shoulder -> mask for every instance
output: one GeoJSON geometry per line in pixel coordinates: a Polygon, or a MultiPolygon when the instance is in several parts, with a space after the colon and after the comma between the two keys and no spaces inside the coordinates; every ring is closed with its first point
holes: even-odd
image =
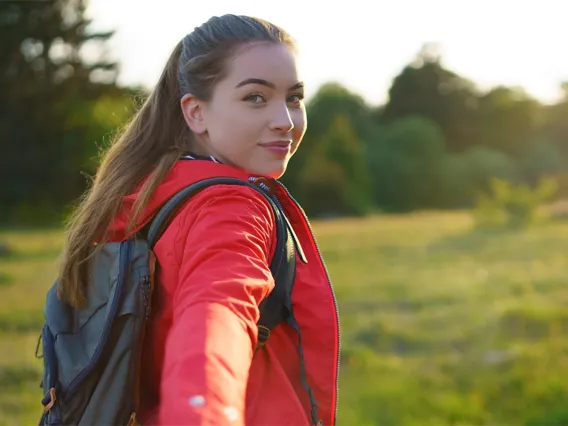
{"type": "Polygon", "coordinates": [[[250,238],[261,241],[269,247],[275,234],[275,216],[269,201],[258,190],[246,185],[224,184],[215,184],[204,189],[192,197],[181,209],[178,215],[177,240],[186,240],[189,234],[192,234],[192,241],[196,238],[206,238],[219,237],[220,233],[224,234],[223,238],[228,240],[238,238],[246,235],[250,238]]]}
{"type": "Polygon", "coordinates": [[[254,213],[269,222],[273,222],[274,214],[271,206],[265,195],[260,192],[262,190],[254,189],[248,185],[228,184],[215,184],[204,189],[192,197],[192,198],[187,204],[186,214],[190,212],[200,211],[203,209],[215,209],[218,216],[231,215],[241,212],[254,213]]]}

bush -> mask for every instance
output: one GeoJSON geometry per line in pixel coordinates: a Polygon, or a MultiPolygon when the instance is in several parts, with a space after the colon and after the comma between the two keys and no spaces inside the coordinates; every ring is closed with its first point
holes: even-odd
{"type": "Polygon", "coordinates": [[[489,193],[479,192],[476,207],[474,211],[477,226],[483,228],[493,227],[524,228],[534,224],[538,218],[539,207],[556,193],[558,185],[554,179],[548,178],[540,179],[537,185],[532,189],[527,185],[517,185],[505,180],[495,178],[491,180],[489,193]]]}

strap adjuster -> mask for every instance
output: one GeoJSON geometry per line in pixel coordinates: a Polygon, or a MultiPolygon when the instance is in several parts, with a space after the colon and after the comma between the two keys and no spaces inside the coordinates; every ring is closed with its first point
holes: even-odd
{"type": "Polygon", "coordinates": [[[270,329],[264,326],[260,325],[258,325],[258,336],[257,349],[264,347],[270,336],[270,329]]]}

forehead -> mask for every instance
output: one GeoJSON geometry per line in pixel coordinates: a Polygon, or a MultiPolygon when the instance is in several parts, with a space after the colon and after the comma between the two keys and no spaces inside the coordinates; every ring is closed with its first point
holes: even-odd
{"type": "Polygon", "coordinates": [[[277,87],[281,86],[287,88],[296,83],[300,80],[295,53],[292,48],[286,45],[264,42],[259,43],[249,44],[238,49],[233,57],[227,64],[227,73],[224,80],[229,84],[234,86],[245,79],[254,78],[264,79],[275,84],[277,87]]]}

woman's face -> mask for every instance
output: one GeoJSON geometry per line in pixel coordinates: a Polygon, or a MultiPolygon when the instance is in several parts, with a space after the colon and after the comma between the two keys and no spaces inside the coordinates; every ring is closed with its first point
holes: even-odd
{"type": "Polygon", "coordinates": [[[292,155],[296,152],[306,130],[307,121],[303,99],[304,95],[303,83],[299,79],[295,55],[290,47],[280,44],[261,42],[243,45],[228,62],[225,77],[217,83],[213,90],[211,99],[205,103],[190,95],[185,95],[181,102],[185,117],[188,124],[197,137],[198,150],[205,154],[214,156],[221,161],[245,170],[249,173],[276,178],[282,176],[292,155]]]}

